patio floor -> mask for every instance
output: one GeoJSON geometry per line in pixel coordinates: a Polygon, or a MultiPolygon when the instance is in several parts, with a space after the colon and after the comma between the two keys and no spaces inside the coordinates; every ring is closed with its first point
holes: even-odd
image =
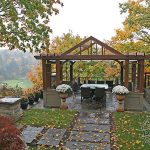
{"type": "MultiPolygon", "coordinates": [[[[79,93],[75,98],[71,97],[67,98],[67,103],[69,107],[69,109],[72,109],[77,110],[81,112],[83,111],[94,112],[111,112],[116,111],[117,103],[117,99],[116,101],[115,95],[110,92],[107,92],[106,95],[106,106],[102,106],[102,104],[101,103],[94,100],[91,103],[89,99],[85,99],[81,104],[81,96],[79,93]]],[[[34,108],[44,108],[43,105],[43,100],[42,100],[37,104],[32,107],[34,108]]]]}

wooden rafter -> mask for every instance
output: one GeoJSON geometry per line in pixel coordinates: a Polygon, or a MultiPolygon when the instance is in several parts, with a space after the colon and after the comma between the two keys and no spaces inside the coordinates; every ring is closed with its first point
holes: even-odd
{"type": "MultiPolygon", "coordinates": [[[[87,51],[89,47],[90,49],[90,46],[93,43],[99,44],[98,45],[102,46],[102,55],[104,52],[103,51],[106,49],[110,51],[112,53],[118,55],[124,55],[122,53],[118,51],[104,43],[97,39],[92,36],[90,36],[90,37],[82,41],[78,44],[71,48],[67,51],[61,54],[64,55],[68,55],[75,50],[75,49],[80,48],[81,51],[81,47],[85,47],[85,50],[84,48],[84,52],[86,49],[87,51]],[[90,42],[90,45],[88,46],[86,46],[86,48],[85,46],[87,42],[90,42]]],[[[91,47],[92,48],[92,45],[91,47]]]]}

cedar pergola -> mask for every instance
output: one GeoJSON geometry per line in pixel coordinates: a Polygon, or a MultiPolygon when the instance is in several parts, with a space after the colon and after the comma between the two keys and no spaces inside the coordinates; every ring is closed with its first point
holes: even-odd
{"type": "Polygon", "coordinates": [[[104,43],[97,39],[91,36],[90,37],[82,41],[78,44],[61,54],[51,54],[53,55],[47,54],[40,54],[39,56],[35,56],[36,59],[38,59],[42,60],[42,64],[43,82],[43,89],[45,90],[49,88],[52,88],[51,82],[52,78],[52,64],[56,64],[56,85],[58,85],[62,82],[63,76],[62,70],[64,62],[69,61],[70,61],[70,81],[74,80],[73,79],[73,65],[76,61],[83,60],[87,60],[85,61],[92,60],[98,60],[96,61],[103,60],[112,60],[118,62],[120,65],[120,79],[122,84],[124,82],[124,86],[128,87],[129,81],[129,71],[131,71],[131,79],[134,85],[137,85],[137,89],[139,92],[143,92],[144,88],[145,75],[144,70],[144,61],[148,59],[150,59],[150,55],[146,55],[143,53],[132,53],[124,54],[118,51],[104,43]],[[137,77],[137,82],[136,80],[137,77]]]}

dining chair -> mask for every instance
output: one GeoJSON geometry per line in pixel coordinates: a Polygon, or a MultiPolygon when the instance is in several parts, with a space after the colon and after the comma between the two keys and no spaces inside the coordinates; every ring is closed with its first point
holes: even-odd
{"type": "Polygon", "coordinates": [[[95,84],[95,81],[93,80],[88,80],[88,84],[95,84]]]}
{"type": "Polygon", "coordinates": [[[106,81],[106,84],[108,84],[108,88],[111,92],[112,91],[113,85],[113,81],[106,81]]]}
{"type": "Polygon", "coordinates": [[[89,97],[92,101],[92,97],[90,87],[82,87],[81,90],[81,102],[85,99],[89,99],[89,97]]]}
{"type": "Polygon", "coordinates": [[[95,100],[99,100],[103,102],[102,103],[105,107],[106,105],[106,93],[105,88],[95,88],[94,94],[94,98],[95,100]]]}
{"type": "Polygon", "coordinates": [[[104,81],[97,81],[97,84],[104,84],[106,82],[104,81]]]}

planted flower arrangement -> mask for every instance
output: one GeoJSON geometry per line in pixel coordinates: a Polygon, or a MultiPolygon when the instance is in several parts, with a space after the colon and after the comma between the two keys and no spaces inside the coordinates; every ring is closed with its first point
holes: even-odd
{"type": "Polygon", "coordinates": [[[124,111],[123,100],[125,99],[125,95],[129,93],[129,90],[124,86],[119,85],[115,86],[112,90],[112,94],[113,92],[115,94],[118,101],[118,106],[117,111],[120,112],[124,111]]]}
{"type": "Polygon", "coordinates": [[[56,88],[56,91],[60,94],[61,100],[61,104],[60,108],[63,109],[68,109],[68,106],[66,102],[66,98],[70,95],[72,94],[72,89],[70,85],[64,84],[60,84],[62,85],[58,85],[56,88]]]}
{"type": "Polygon", "coordinates": [[[119,85],[115,86],[112,90],[112,93],[115,93],[117,95],[124,95],[130,92],[129,91],[125,86],[124,86],[119,85]]]}

